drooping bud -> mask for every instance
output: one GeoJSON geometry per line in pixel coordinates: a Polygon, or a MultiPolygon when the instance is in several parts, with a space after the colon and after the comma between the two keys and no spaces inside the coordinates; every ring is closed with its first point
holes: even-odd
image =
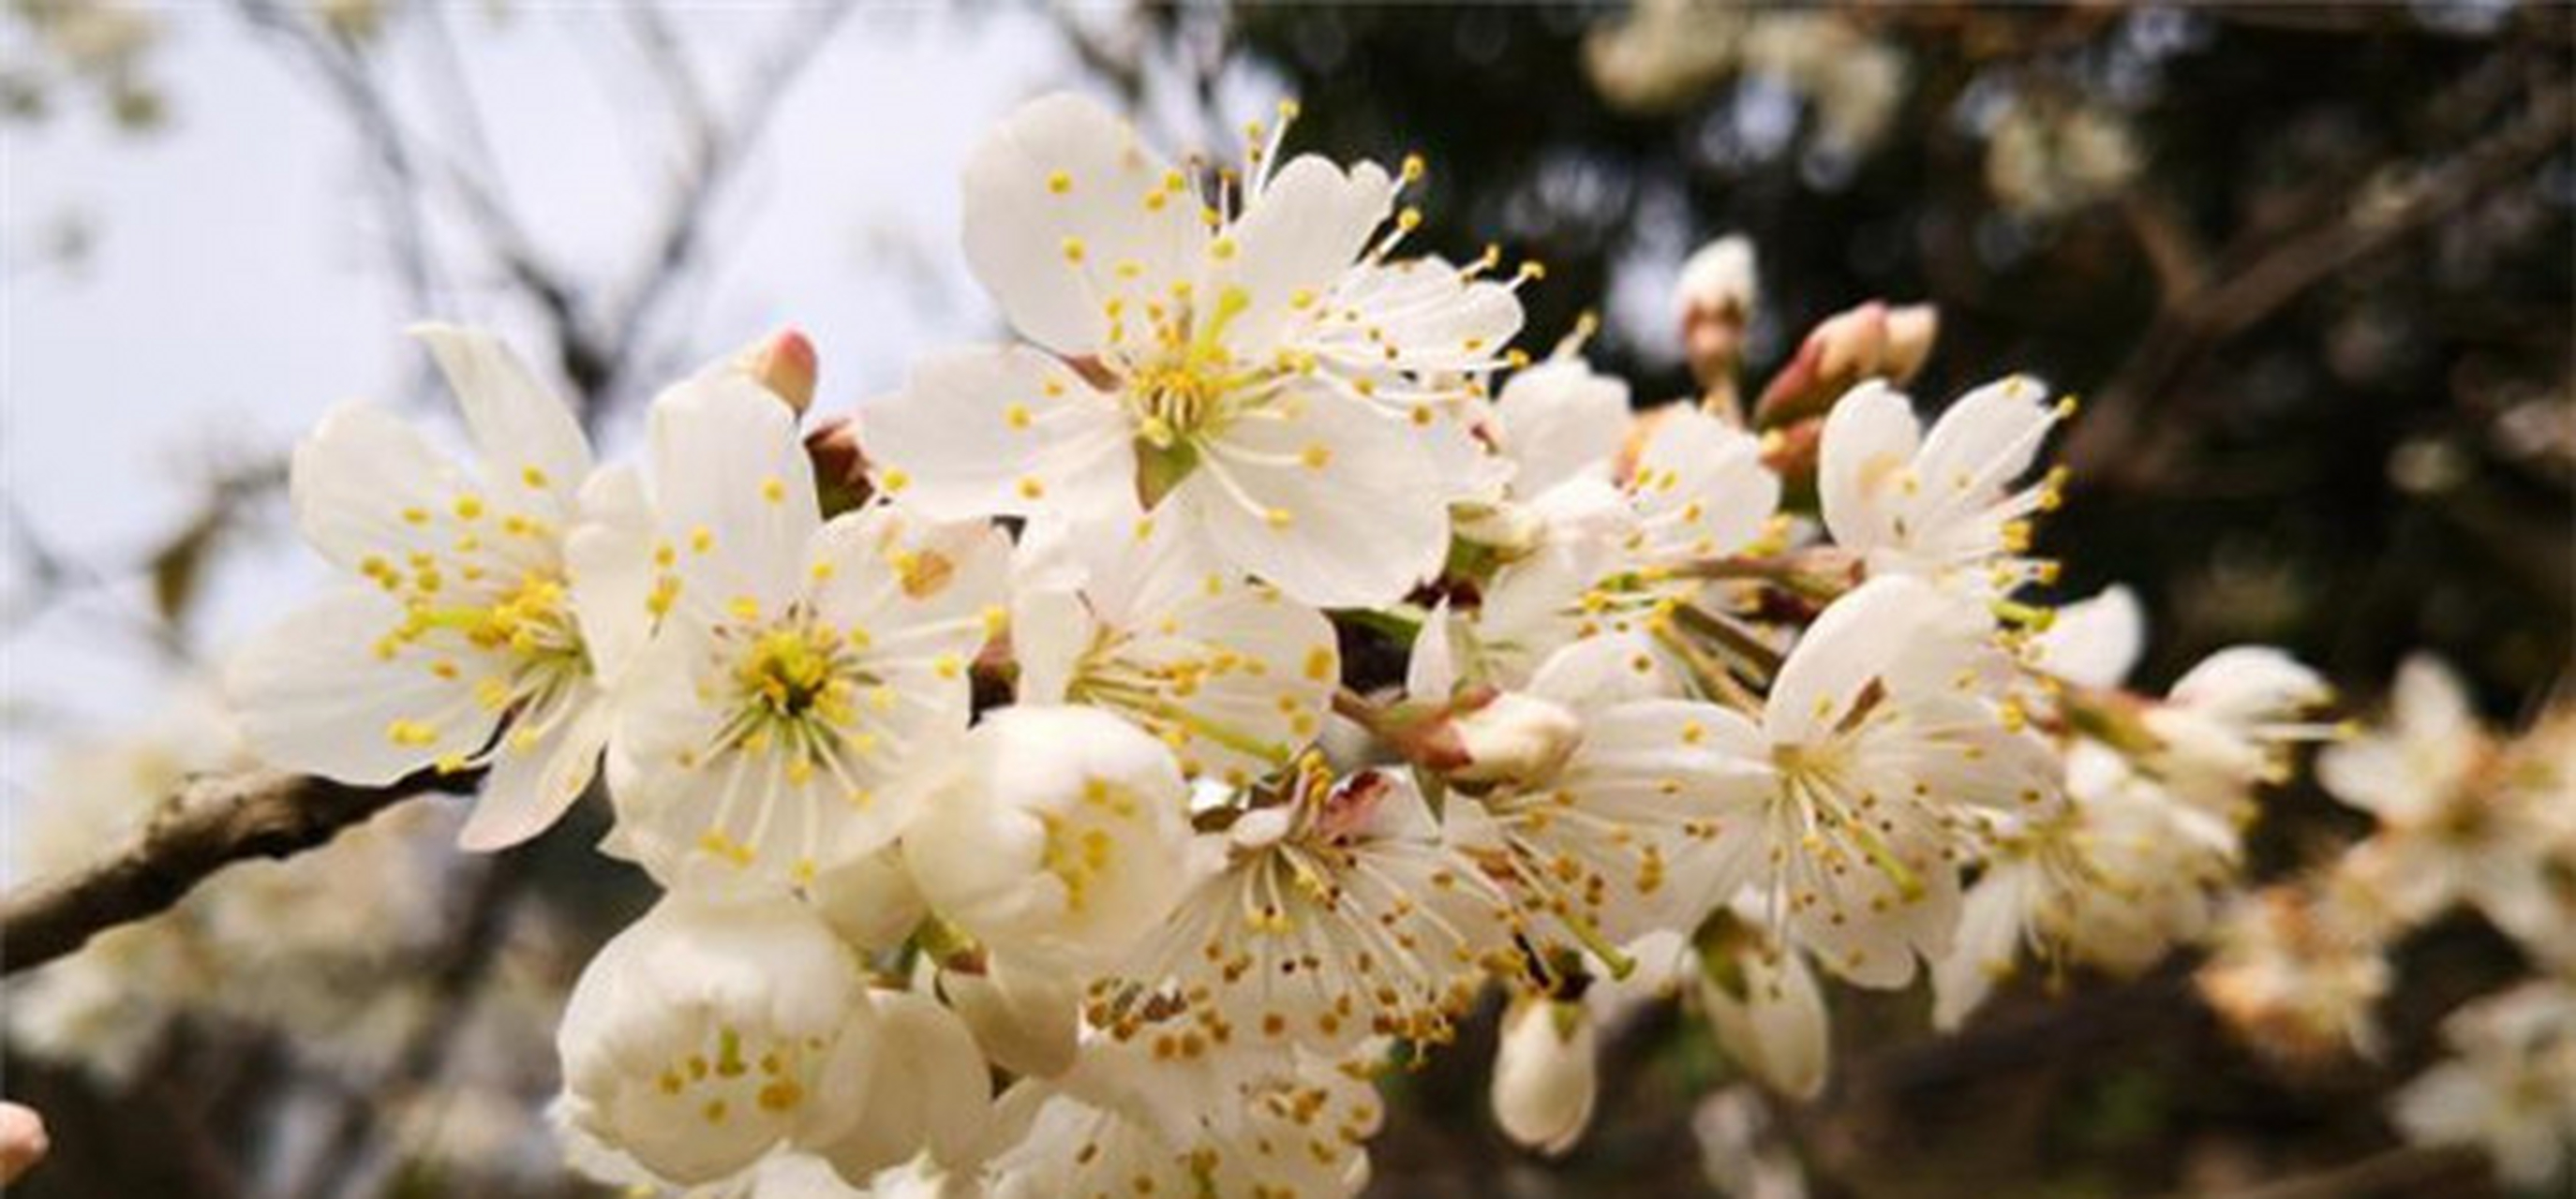
{"type": "Polygon", "coordinates": [[[1500,1127],[1517,1143],[1553,1157],[1572,1149],[1588,1126],[1597,1097],[1597,1032],[1582,1003],[1531,997],[1516,999],[1504,1018],[1491,1087],[1491,1108],[1500,1127]]]}
{"type": "Polygon", "coordinates": [[[1759,297],[1755,254],[1748,239],[1732,234],[1703,246],[1685,263],[1676,288],[1676,306],[1681,344],[1694,377],[1706,392],[1705,404],[1729,414],[1739,413],[1735,372],[1742,358],[1746,332],[1759,297]]]}
{"type": "Polygon", "coordinates": [[[791,328],[768,336],[747,346],[730,360],[730,367],[743,373],[778,397],[800,416],[808,410],[816,393],[819,371],[817,354],[810,340],[800,331],[791,328]]]}
{"type": "Polygon", "coordinates": [[[1575,713],[1556,703],[1519,692],[1501,692],[1485,705],[1456,718],[1452,724],[1467,761],[1452,777],[1471,782],[1529,781],[1553,777],[1580,744],[1584,729],[1575,713]]]}
{"type": "Polygon", "coordinates": [[[1899,385],[1913,377],[1928,359],[1938,331],[1937,311],[1927,304],[1892,308],[1882,301],[1872,301],[1825,319],[1809,332],[1793,359],[1766,386],[1755,408],[1755,424],[1768,429],[1827,412],[1839,397],[1864,380],[1878,377],[1899,385]]]}

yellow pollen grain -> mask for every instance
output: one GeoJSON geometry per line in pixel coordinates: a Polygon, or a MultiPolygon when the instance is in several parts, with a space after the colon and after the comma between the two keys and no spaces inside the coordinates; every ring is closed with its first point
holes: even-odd
{"type": "Polygon", "coordinates": [[[1300,452],[1300,461],[1307,469],[1322,471],[1331,460],[1331,449],[1322,443],[1310,443],[1300,452]]]}
{"type": "Polygon", "coordinates": [[[1336,665],[1336,653],[1333,647],[1319,645],[1310,649],[1304,660],[1303,669],[1305,675],[1309,680],[1321,682],[1330,679],[1334,673],[1336,665]]]}
{"type": "Polygon", "coordinates": [[[1031,426],[1033,418],[1030,410],[1026,404],[1012,403],[1004,410],[1004,418],[1007,425],[1014,430],[1026,430],[1031,426]]]}
{"type": "Polygon", "coordinates": [[[884,488],[889,494],[899,492],[905,489],[911,480],[910,474],[899,468],[888,468],[881,474],[881,481],[884,488]]]}
{"type": "Polygon", "coordinates": [[[783,503],[786,493],[785,483],[774,476],[763,478],[760,486],[763,499],[770,504],[778,504],[783,503]]]}
{"type": "Polygon", "coordinates": [[[1068,263],[1078,264],[1084,261],[1086,251],[1082,239],[1075,237],[1065,237],[1061,244],[1062,255],[1068,263]]]}
{"type": "Polygon", "coordinates": [[[532,465],[524,468],[521,474],[522,482],[528,487],[534,489],[541,489],[549,485],[549,477],[546,472],[538,467],[532,465]]]}
{"type": "Polygon", "coordinates": [[[712,532],[704,526],[698,526],[690,532],[690,545],[693,553],[702,554],[710,552],[715,544],[712,532]]]}
{"type": "Polygon", "coordinates": [[[1266,509],[1262,516],[1265,524],[1274,529],[1286,529],[1294,522],[1294,514],[1286,508],[1273,506],[1266,509]]]}
{"type": "Polygon", "coordinates": [[[1017,493],[1025,499],[1034,500],[1043,497],[1045,489],[1041,481],[1033,476],[1024,476],[1017,483],[1017,493]]]}
{"type": "Polygon", "coordinates": [[[471,495],[462,495],[455,500],[454,511],[458,518],[471,521],[478,518],[484,510],[482,502],[478,497],[471,495]]]}
{"type": "Polygon", "coordinates": [[[1061,196],[1070,192],[1073,185],[1072,176],[1067,172],[1059,170],[1049,174],[1046,184],[1048,191],[1052,194],[1061,196]]]}

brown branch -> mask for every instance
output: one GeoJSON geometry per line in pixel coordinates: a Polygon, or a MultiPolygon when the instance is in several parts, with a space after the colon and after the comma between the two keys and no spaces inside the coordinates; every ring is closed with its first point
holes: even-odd
{"type": "Polygon", "coordinates": [[[480,772],[447,774],[425,771],[382,787],[357,787],[311,776],[260,771],[197,779],[166,803],[137,835],[96,862],[18,887],[0,901],[0,975],[13,974],[74,952],[102,931],[154,916],[173,907],[195,887],[231,863],[257,857],[284,858],[327,843],[339,833],[410,797],[431,792],[460,792],[474,786],[480,772]]]}
{"type": "Polygon", "coordinates": [[[2421,175],[2418,181],[2387,201],[2348,204],[2344,216],[2281,238],[2270,245],[2232,255],[2241,265],[2168,302],[2069,442],[2066,459],[2087,485],[2134,486],[2155,478],[2175,447],[2171,437],[2147,438],[2161,424],[2169,435],[2174,425],[2152,419],[2160,398],[2178,392],[2221,344],[2265,321],[2312,287],[2477,200],[2558,150],[2576,128],[2576,97],[2563,85],[2538,89],[2512,123],[2421,175]]]}
{"type": "Polygon", "coordinates": [[[2173,1199],[2365,1199],[2369,1196],[2448,1193],[2486,1172],[2486,1160],[2478,1151],[2458,1146],[2399,1145],[2342,1165],[2232,1191],[2186,1193],[2173,1199]]]}

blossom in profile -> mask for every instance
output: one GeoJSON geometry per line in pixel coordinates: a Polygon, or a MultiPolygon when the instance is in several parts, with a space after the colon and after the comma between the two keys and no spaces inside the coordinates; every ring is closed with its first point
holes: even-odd
{"type": "Polygon", "coordinates": [[[1959,915],[1959,868],[1982,847],[1990,813],[2040,818],[2064,803],[2055,761],[2045,743],[2017,728],[1971,686],[1986,646],[1984,622],[1926,583],[1902,575],[1874,579],[1828,606],[1786,656],[1757,723],[1729,710],[1717,710],[1696,728],[1696,742],[1735,766],[1740,780],[1705,817],[1726,828],[1734,877],[1750,887],[1765,918],[1841,977],[1868,987],[1897,987],[1912,979],[1917,957],[1937,961],[1949,951],[1959,915]]]}
{"type": "Polygon", "coordinates": [[[481,799],[459,838],[470,849],[499,849],[531,837],[552,823],[588,786],[610,731],[590,642],[633,617],[584,600],[583,566],[568,549],[569,533],[597,504],[584,490],[594,462],[572,409],[542,386],[496,337],[473,330],[432,325],[413,330],[432,352],[459,404],[480,459],[461,465],[382,407],[353,403],[332,411],[294,451],[289,488],[298,530],[331,564],[353,576],[347,585],[284,619],[235,655],[225,682],[254,751],[273,764],[362,785],[383,785],[425,768],[460,771],[489,765],[481,799]]]}
{"type": "Polygon", "coordinates": [[[2029,556],[2032,516],[2058,505],[2063,476],[2053,469],[2035,482],[2024,482],[2050,429],[2074,410],[2070,401],[2049,402],[2045,387],[2028,377],[2014,376],[1973,390],[1952,404],[1926,431],[1905,395],[1880,382],[1864,383],[1834,403],[1823,428],[1817,479],[1823,518],[1836,544],[1862,557],[1872,576],[1904,573],[1960,595],[1983,599],[2006,597],[2026,583],[2054,577],[2052,567],[2029,556]]]}

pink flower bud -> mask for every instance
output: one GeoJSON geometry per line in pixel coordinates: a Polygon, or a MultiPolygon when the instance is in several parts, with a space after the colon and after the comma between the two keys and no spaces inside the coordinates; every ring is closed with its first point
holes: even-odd
{"type": "Polygon", "coordinates": [[[808,410],[815,395],[819,373],[818,356],[810,340],[799,331],[791,328],[772,335],[747,347],[732,359],[732,365],[776,395],[800,415],[808,410]]]}
{"type": "Polygon", "coordinates": [[[1455,718],[1453,728],[1466,760],[1452,775],[1466,781],[1542,780],[1554,776],[1582,741],[1582,725],[1577,715],[1558,704],[1518,692],[1502,692],[1485,705],[1455,718]]]}
{"type": "Polygon", "coordinates": [[[0,1103],[0,1184],[12,1183],[45,1157],[51,1146],[42,1118],[34,1109],[14,1103],[0,1103]]]}
{"type": "Polygon", "coordinates": [[[1893,308],[1880,301],[1872,301],[1825,319],[1809,332],[1795,356],[1768,384],[1756,405],[1756,424],[1767,429],[1827,412],[1839,397],[1867,378],[1883,378],[1900,385],[1919,371],[1930,353],[1938,328],[1937,311],[1927,304],[1893,308]]]}

